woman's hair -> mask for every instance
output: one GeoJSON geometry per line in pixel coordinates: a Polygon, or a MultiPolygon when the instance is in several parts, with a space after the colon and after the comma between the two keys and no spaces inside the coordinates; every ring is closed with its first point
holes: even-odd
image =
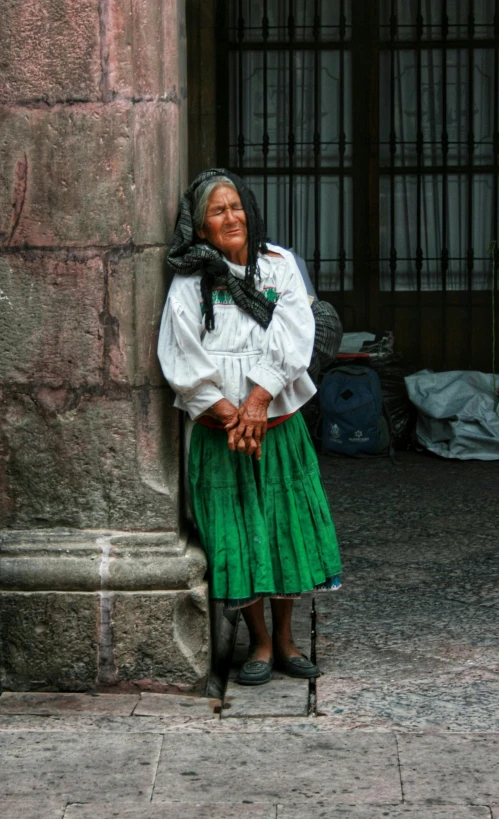
{"type": "Polygon", "coordinates": [[[237,191],[236,186],[232,180],[222,174],[211,178],[200,184],[198,188],[194,191],[193,200],[193,212],[192,214],[193,224],[196,231],[202,229],[205,220],[208,203],[210,196],[217,187],[224,186],[228,186],[237,191]]]}

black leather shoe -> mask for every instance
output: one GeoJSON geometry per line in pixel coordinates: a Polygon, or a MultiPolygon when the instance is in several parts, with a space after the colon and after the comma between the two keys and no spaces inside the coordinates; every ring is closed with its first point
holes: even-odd
{"type": "Polygon", "coordinates": [[[243,665],[239,671],[237,678],[237,683],[244,685],[260,685],[269,682],[272,677],[272,671],[273,663],[272,658],[268,663],[260,660],[248,661],[243,665]]]}
{"type": "Polygon", "coordinates": [[[321,675],[319,668],[308,659],[304,654],[300,656],[276,657],[275,666],[276,670],[281,671],[290,676],[305,679],[309,679],[317,677],[321,675]]]}

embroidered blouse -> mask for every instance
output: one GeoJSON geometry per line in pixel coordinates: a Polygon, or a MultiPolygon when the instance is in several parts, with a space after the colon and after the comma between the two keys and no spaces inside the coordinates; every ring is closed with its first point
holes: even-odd
{"type": "MultiPolygon", "coordinates": [[[[173,279],[163,313],[158,344],[158,355],[164,375],[176,394],[175,406],[188,412],[193,421],[220,399],[226,398],[237,407],[246,399],[255,385],[263,386],[273,397],[268,410],[269,418],[295,412],[312,397],[316,389],[307,372],[313,348],[315,324],[305,286],[293,256],[288,250],[269,244],[268,248],[281,256],[259,255],[259,276],[254,285],[276,304],[269,327],[265,329],[233,302],[228,290],[214,290],[213,297],[215,328],[207,333],[204,323],[204,308],[200,285],[201,275],[182,276],[177,273],[173,279]]],[[[228,262],[231,272],[243,279],[245,267],[228,262]]]]}

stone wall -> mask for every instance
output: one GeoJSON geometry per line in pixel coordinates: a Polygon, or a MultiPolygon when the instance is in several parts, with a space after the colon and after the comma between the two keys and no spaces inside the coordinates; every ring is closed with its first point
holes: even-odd
{"type": "Polygon", "coordinates": [[[151,685],[201,685],[209,668],[204,558],[179,535],[179,421],[155,357],[157,330],[168,282],[164,262],[180,195],[187,182],[186,42],[183,0],[2,0],[2,57],[0,67],[0,559],[2,679],[5,687],[82,687],[126,681],[151,685]]]}

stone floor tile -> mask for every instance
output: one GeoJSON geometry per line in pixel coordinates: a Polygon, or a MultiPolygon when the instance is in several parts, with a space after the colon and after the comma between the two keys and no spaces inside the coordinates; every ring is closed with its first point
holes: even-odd
{"type": "Polygon", "coordinates": [[[230,803],[203,804],[173,803],[150,804],[146,806],[135,803],[106,804],[98,803],[90,804],[76,804],[68,806],[63,819],[276,819],[276,805],[258,803],[252,804],[230,803]]]}
{"type": "Polygon", "coordinates": [[[489,805],[499,803],[499,733],[479,734],[402,734],[397,734],[404,798],[408,803],[459,804],[489,805]]]}
{"type": "Polygon", "coordinates": [[[140,698],[140,695],[114,694],[108,694],[90,695],[81,693],[41,692],[3,692],[0,698],[0,714],[37,714],[44,715],[67,714],[71,712],[118,715],[127,716],[131,715],[140,698]]]}
{"type": "Polygon", "coordinates": [[[222,714],[222,719],[248,717],[266,717],[307,716],[309,709],[309,682],[305,680],[294,679],[273,671],[273,680],[261,686],[241,686],[233,678],[229,680],[227,687],[222,714]]]}
{"type": "Polygon", "coordinates": [[[91,734],[27,732],[5,733],[0,734],[0,802],[7,798],[35,797],[49,795],[53,798],[65,798],[69,801],[86,801],[98,798],[105,794],[108,800],[149,800],[151,795],[155,769],[163,737],[147,735],[132,735],[95,733],[91,734]]]}
{"type": "Polygon", "coordinates": [[[338,805],[325,802],[320,804],[307,803],[306,807],[293,808],[285,806],[279,806],[277,819],[490,819],[490,811],[488,807],[474,807],[470,806],[460,807],[454,805],[445,807],[419,806],[368,805],[368,814],[365,806],[361,807],[350,805],[338,805]]]}
{"type": "Polygon", "coordinates": [[[380,650],[400,650],[423,660],[431,657],[458,665],[474,664],[499,672],[499,645],[497,639],[499,623],[499,609],[490,609],[484,606],[466,606],[454,600],[446,600],[430,589],[408,590],[371,590],[366,590],[362,604],[345,594],[334,610],[326,608],[319,596],[317,604],[318,611],[317,628],[317,655],[319,664],[324,671],[333,670],[338,653],[338,638],[347,637],[380,650]]]}
{"type": "MultiPolygon", "coordinates": [[[[372,534],[367,541],[364,536],[350,533],[342,539],[342,548],[352,566],[354,560],[357,569],[364,562],[366,568],[371,564],[377,564],[378,569],[390,566],[399,573],[404,571],[406,567],[418,568],[418,567],[447,570],[472,557],[477,553],[494,555],[496,551],[496,537],[493,532],[486,534],[476,532],[472,538],[467,530],[455,531],[449,536],[448,531],[435,532],[434,528],[421,526],[417,529],[400,525],[396,527],[389,526],[372,534]]],[[[357,514],[354,519],[358,524],[362,517],[357,514]]],[[[345,522],[342,515],[342,529],[345,522]]]]}
{"type": "Polygon", "coordinates": [[[305,717],[281,717],[277,719],[270,717],[261,718],[257,717],[226,719],[187,719],[180,717],[149,716],[137,717],[111,717],[96,715],[78,715],[45,717],[37,715],[20,716],[16,715],[8,716],[0,716],[0,734],[33,733],[76,733],[85,734],[98,733],[121,734],[142,734],[159,735],[171,733],[207,733],[216,734],[239,733],[271,733],[288,732],[297,730],[305,733],[320,730],[320,724],[329,724],[329,730],[336,729],[336,721],[328,722],[328,718],[317,719],[313,716],[305,717]]]}
{"type": "Polygon", "coordinates": [[[152,801],[188,801],[205,803],[231,801],[236,787],[240,801],[259,799],[272,802],[286,802],[291,794],[294,802],[335,798],[360,804],[372,802],[396,802],[402,799],[395,738],[392,734],[354,733],[324,733],[313,736],[280,732],[274,734],[249,735],[244,733],[219,735],[183,735],[181,743],[171,743],[167,737],[162,749],[152,801]]]}
{"type": "MultiPolygon", "coordinates": [[[[465,679],[470,673],[463,672],[454,679],[452,674],[425,680],[383,682],[378,679],[368,680],[339,680],[330,675],[326,675],[317,681],[317,715],[337,716],[338,727],[352,727],[351,719],[357,727],[360,719],[363,726],[371,724],[391,728],[403,728],[407,730],[439,729],[476,732],[499,731],[499,678],[489,674],[487,679],[465,679]]],[[[477,676],[487,672],[474,671],[477,676]]]]}
{"type": "Polygon", "coordinates": [[[471,666],[464,663],[459,667],[449,664],[449,660],[442,660],[429,656],[421,656],[420,652],[412,651],[412,645],[383,647],[365,643],[353,635],[337,635],[333,642],[326,641],[325,635],[320,635],[317,644],[318,659],[323,675],[319,679],[322,689],[333,680],[339,681],[343,680],[363,682],[375,680],[381,684],[386,682],[433,678],[450,672],[459,673],[471,666]]]}
{"type": "Polygon", "coordinates": [[[104,715],[100,714],[70,713],[69,714],[47,715],[34,714],[22,715],[0,715],[0,734],[17,732],[68,733],[109,732],[114,733],[163,733],[168,726],[183,724],[190,721],[180,717],[128,717],[104,715]]]}
{"type": "Polygon", "coordinates": [[[7,798],[0,801],[0,816],[4,819],[63,819],[66,802],[65,800],[57,801],[58,800],[31,799],[21,798],[23,799],[7,798]]]}
{"type": "Polygon", "coordinates": [[[219,718],[221,701],[217,699],[176,695],[148,693],[143,693],[134,711],[134,716],[165,716],[180,717],[188,719],[210,719],[219,718]]]}

